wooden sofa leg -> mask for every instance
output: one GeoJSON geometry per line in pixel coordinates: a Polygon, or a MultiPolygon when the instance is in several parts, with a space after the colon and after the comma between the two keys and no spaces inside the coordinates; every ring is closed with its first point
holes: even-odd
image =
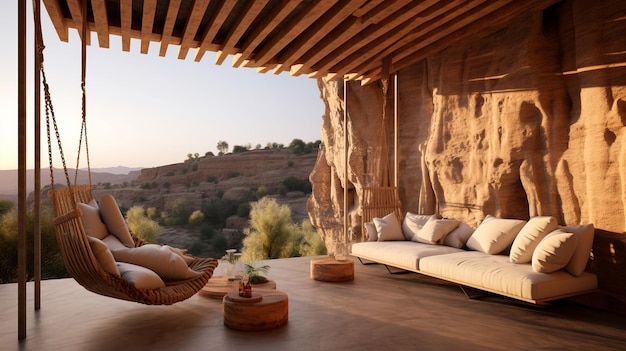
{"type": "Polygon", "coordinates": [[[458,285],[461,290],[466,297],[470,299],[478,299],[489,296],[489,294],[481,290],[461,285],[458,285]]]}

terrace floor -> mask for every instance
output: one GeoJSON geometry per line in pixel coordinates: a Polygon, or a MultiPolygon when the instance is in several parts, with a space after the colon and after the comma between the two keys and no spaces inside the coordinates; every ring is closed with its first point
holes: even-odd
{"type": "Polygon", "coordinates": [[[309,258],[272,260],[270,276],[289,297],[289,320],[286,326],[263,332],[245,332],[228,329],[223,325],[221,301],[196,295],[189,299],[171,306],[148,306],[99,296],[89,292],[70,279],[47,280],[42,282],[42,310],[34,312],[32,300],[32,284],[28,283],[27,339],[21,342],[17,341],[17,284],[0,285],[0,350],[6,350],[226,350],[441,350],[626,350],[626,315],[588,307],[571,300],[561,300],[546,306],[536,306],[497,296],[490,296],[480,299],[468,299],[457,286],[412,273],[391,275],[384,266],[355,264],[355,281],[345,283],[333,283],[314,281],[309,278],[309,258]]]}

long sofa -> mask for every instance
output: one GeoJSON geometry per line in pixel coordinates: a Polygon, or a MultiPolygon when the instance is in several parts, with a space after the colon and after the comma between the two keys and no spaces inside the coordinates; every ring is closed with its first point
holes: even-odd
{"type": "Polygon", "coordinates": [[[475,230],[465,223],[450,219],[442,219],[434,215],[420,215],[408,213],[401,222],[394,213],[365,224],[369,241],[352,244],[350,254],[361,259],[434,277],[465,286],[537,304],[594,291],[597,287],[597,276],[585,271],[593,243],[594,228],[591,224],[575,226],[559,226],[554,217],[534,217],[527,221],[487,216],[475,230]]]}

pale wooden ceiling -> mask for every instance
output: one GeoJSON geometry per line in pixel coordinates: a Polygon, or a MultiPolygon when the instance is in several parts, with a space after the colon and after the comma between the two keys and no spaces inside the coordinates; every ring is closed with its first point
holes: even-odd
{"type": "MultiPolygon", "coordinates": [[[[513,18],[525,13],[542,10],[559,0],[439,0],[411,1],[407,0],[249,0],[90,0],[88,6],[89,30],[96,32],[99,47],[109,48],[109,36],[122,36],[122,50],[131,51],[131,39],[139,39],[141,53],[148,54],[151,42],[158,43],[159,55],[164,56],[167,50],[178,50],[178,58],[201,61],[207,51],[216,52],[216,64],[221,64],[231,55],[233,67],[252,67],[261,72],[289,72],[293,75],[307,75],[314,78],[326,76],[360,80],[365,83],[379,79],[383,71],[383,62],[386,57],[390,74],[449,46],[486,35],[502,27],[513,18]]],[[[82,28],[81,0],[42,0],[60,39],[68,42],[70,28],[82,28]]]]}

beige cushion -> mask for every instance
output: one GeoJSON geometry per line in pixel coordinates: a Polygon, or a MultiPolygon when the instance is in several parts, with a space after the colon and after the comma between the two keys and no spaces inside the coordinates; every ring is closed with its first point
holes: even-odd
{"type": "Polygon", "coordinates": [[[368,237],[368,241],[372,242],[374,241],[378,241],[378,232],[377,232],[375,224],[372,222],[367,222],[364,224],[368,237]]]}
{"type": "Polygon", "coordinates": [[[155,272],[165,281],[170,281],[183,280],[195,278],[203,274],[202,272],[197,272],[189,268],[185,262],[180,256],[173,252],[169,248],[153,244],[148,244],[135,248],[128,248],[111,250],[116,261],[135,264],[149,269],[155,272]]]}
{"type": "Polygon", "coordinates": [[[117,263],[118,268],[123,279],[138,289],[142,289],[151,290],[165,287],[165,284],[161,278],[154,272],[144,267],[128,263],[118,262],[117,263]]]}
{"type": "Polygon", "coordinates": [[[187,265],[189,265],[194,259],[192,256],[188,255],[186,250],[184,250],[172,247],[167,245],[163,245],[163,247],[168,249],[173,252],[179,256],[184,260],[187,265]]]}
{"type": "Polygon", "coordinates": [[[577,240],[577,246],[571,259],[565,268],[570,273],[575,276],[580,276],[584,271],[588,262],[593,244],[594,236],[594,228],[593,224],[583,224],[585,225],[571,226],[565,226],[561,227],[565,232],[573,233],[577,240]]]}
{"type": "Polygon", "coordinates": [[[110,250],[126,248],[116,236],[112,234],[110,234],[105,237],[102,241],[110,250]]]}
{"type": "Polygon", "coordinates": [[[538,216],[530,219],[519,232],[513,242],[509,256],[512,263],[518,263],[518,264],[531,262],[532,256],[535,249],[539,243],[545,236],[558,228],[558,223],[555,217],[549,216],[538,216]]]}
{"type": "Polygon", "coordinates": [[[463,248],[468,240],[474,232],[474,228],[463,222],[460,222],[456,229],[455,229],[444,237],[443,244],[444,245],[457,248],[463,248]]]}
{"type": "Polygon", "coordinates": [[[436,244],[442,239],[449,233],[459,225],[459,221],[452,219],[437,219],[431,217],[413,239],[412,241],[415,241],[428,244],[436,244]]]}
{"type": "Polygon", "coordinates": [[[502,252],[512,243],[516,236],[527,221],[512,219],[507,219],[497,218],[488,214],[483,221],[468,240],[467,243],[468,248],[489,254],[497,254],[502,252]]]}
{"type": "Polygon", "coordinates": [[[403,221],[402,226],[402,230],[406,240],[416,241],[416,237],[418,233],[424,226],[430,218],[436,219],[437,215],[434,214],[430,215],[423,215],[407,212],[403,221]]]}
{"type": "Polygon", "coordinates": [[[77,207],[81,213],[81,220],[85,231],[87,235],[101,240],[109,234],[106,226],[101,219],[99,210],[96,201],[92,200],[89,204],[77,203],[77,207]]]}
{"type": "Polygon", "coordinates": [[[111,252],[107,246],[100,240],[94,237],[88,236],[88,241],[90,245],[92,251],[94,255],[104,270],[114,275],[119,277],[121,276],[113,256],[111,252]]]}
{"type": "Polygon", "coordinates": [[[108,232],[114,235],[127,247],[134,247],[134,242],[131,236],[127,225],[116,201],[113,196],[109,194],[102,195],[100,202],[100,212],[103,220],[108,230],[108,232]]]}
{"type": "Polygon", "coordinates": [[[576,236],[571,233],[567,233],[560,228],[545,236],[541,241],[536,248],[532,256],[532,266],[533,270],[539,273],[549,273],[557,271],[563,268],[567,265],[576,249],[577,241],[576,236]]]}
{"type": "Polygon", "coordinates": [[[394,212],[390,214],[382,218],[374,218],[373,221],[375,225],[378,235],[378,241],[391,241],[406,240],[402,232],[401,226],[394,212]]]}

